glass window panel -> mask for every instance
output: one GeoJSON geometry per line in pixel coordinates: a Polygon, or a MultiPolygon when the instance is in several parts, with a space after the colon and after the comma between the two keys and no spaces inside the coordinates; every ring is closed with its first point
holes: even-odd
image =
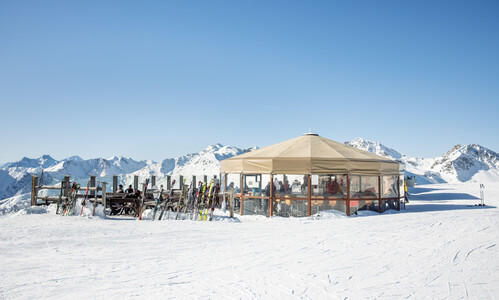
{"type": "Polygon", "coordinates": [[[350,211],[353,215],[356,211],[361,210],[368,210],[378,212],[379,210],[379,201],[377,200],[351,200],[350,203],[351,206],[350,211]]]}
{"type": "Polygon", "coordinates": [[[337,210],[346,213],[346,205],[345,200],[312,200],[312,208],[311,213],[314,214],[320,211],[331,210],[337,210]]]}
{"type": "Polygon", "coordinates": [[[397,180],[398,176],[382,176],[382,198],[385,198],[398,197],[398,184],[397,180]]]}
{"type": "Polygon", "coordinates": [[[318,185],[312,185],[312,196],[324,197],[341,198],[346,198],[347,182],[347,178],[346,174],[342,175],[319,175],[318,185]]]}
{"type": "Polygon", "coordinates": [[[304,198],[308,198],[308,175],[302,175],[282,174],[274,175],[274,189],[276,197],[304,198]]]}
{"type": "Polygon", "coordinates": [[[280,198],[282,199],[275,199],[273,209],[274,209],[273,216],[291,217],[304,217],[308,216],[308,200],[287,200],[280,198]]]}
{"type": "Polygon", "coordinates": [[[266,199],[244,198],[243,207],[243,214],[246,215],[262,215],[266,216],[268,213],[268,199],[267,199],[266,199]]]}
{"type": "Polygon", "coordinates": [[[351,198],[378,198],[378,176],[359,176],[353,175],[355,176],[351,176],[351,198]]]}
{"type": "Polygon", "coordinates": [[[240,187],[240,174],[226,174],[227,178],[227,191],[230,191],[230,188],[233,187],[235,193],[239,193],[241,192],[240,187]]]}
{"type": "Polygon", "coordinates": [[[244,185],[244,196],[257,196],[270,197],[270,175],[266,174],[245,174],[243,179],[244,185]]]}

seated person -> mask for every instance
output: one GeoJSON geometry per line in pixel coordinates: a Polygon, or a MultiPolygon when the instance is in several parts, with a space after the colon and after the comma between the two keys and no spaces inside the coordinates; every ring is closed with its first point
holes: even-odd
{"type": "Polygon", "coordinates": [[[124,193],[123,187],[124,186],[120,184],[118,190],[117,188],[116,193],[124,193]]]}
{"type": "Polygon", "coordinates": [[[331,191],[333,195],[338,194],[343,194],[343,190],[341,186],[339,184],[336,179],[332,182],[332,187],[331,191]]]}
{"type": "Polygon", "coordinates": [[[130,194],[134,193],[134,188],[133,190],[132,185],[129,185],[128,190],[127,188],[126,193],[130,194]]]}
{"type": "Polygon", "coordinates": [[[369,188],[365,190],[362,194],[362,196],[376,196],[375,189],[376,188],[371,187],[373,188],[369,188]]]}

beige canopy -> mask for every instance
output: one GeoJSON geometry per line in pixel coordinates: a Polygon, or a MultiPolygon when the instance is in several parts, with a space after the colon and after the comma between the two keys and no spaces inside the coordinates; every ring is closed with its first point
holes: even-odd
{"type": "Polygon", "coordinates": [[[402,169],[402,165],[396,161],[380,156],[321,137],[316,134],[306,134],[299,137],[221,161],[220,173],[271,174],[342,174],[365,175],[399,175],[402,169]]]}

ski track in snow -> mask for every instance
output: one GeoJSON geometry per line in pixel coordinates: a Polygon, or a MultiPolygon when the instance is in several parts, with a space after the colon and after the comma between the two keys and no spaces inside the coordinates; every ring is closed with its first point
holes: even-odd
{"type": "Polygon", "coordinates": [[[499,217],[499,184],[489,184],[486,193],[486,208],[469,206],[477,203],[478,188],[471,184],[444,184],[415,187],[406,211],[379,214],[364,213],[348,218],[268,218],[256,216],[239,216],[239,222],[196,222],[185,220],[139,221],[123,218],[60,217],[52,213],[22,214],[7,214],[0,217],[0,275],[0,299],[34,298],[69,299],[74,298],[115,299],[119,298],[258,299],[308,299],[411,298],[416,299],[499,298],[499,259],[497,243],[499,239],[498,221],[499,217]],[[454,193],[463,199],[449,197],[449,193],[454,193]]]}

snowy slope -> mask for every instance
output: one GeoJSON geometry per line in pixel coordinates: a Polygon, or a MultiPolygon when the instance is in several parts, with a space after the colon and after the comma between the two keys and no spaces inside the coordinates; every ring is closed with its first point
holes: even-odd
{"type": "Polygon", "coordinates": [[[499,295],[499,208],[499,184],[489,184],[485,194],[488,207],[467,206],[478,202],[478,185],[471,183],[422,185],[411,191],[412,198],[405,211],[389,211],[383,214],[363,212],[358,216],[347,217],[330,212],[308,218],[267,218],[259,216],[245,216],[230,220],[217,210],[218,221],[204,222],[183,220],[141,221],[123,218],[62,217],[45,207],[28,208],[0,217],[0,273],[0,299],[301,299],[497,299],[499,295]]]}

